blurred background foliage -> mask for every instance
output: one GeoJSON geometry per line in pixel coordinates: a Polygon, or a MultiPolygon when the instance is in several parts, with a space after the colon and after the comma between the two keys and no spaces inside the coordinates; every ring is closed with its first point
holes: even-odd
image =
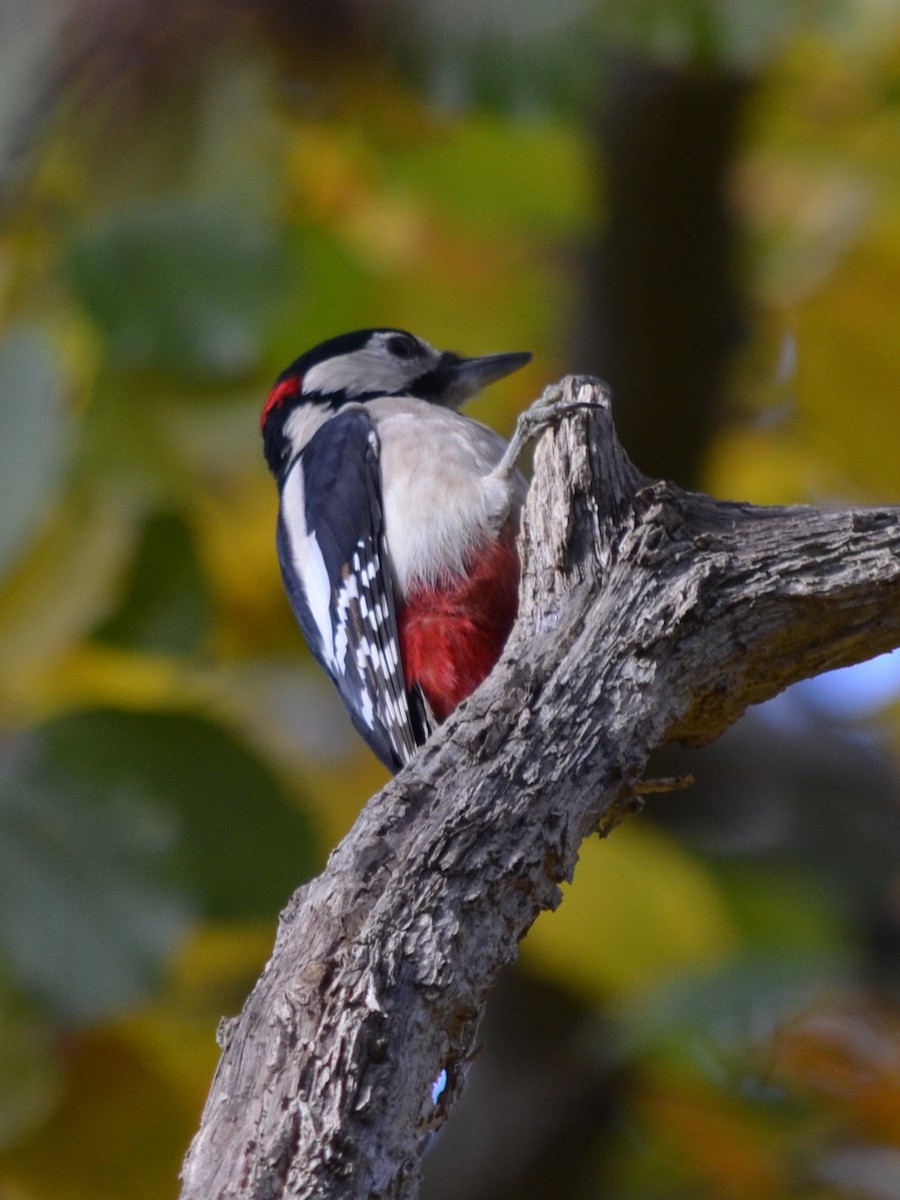
{"type": "MultiPolygon", "coordinates": [[[[0,28],[0,1194],[19,1200],[169,1197],[215,1063],[217,1019],[237,1011],[269,951],[279,906],[316,869],[383,777],[309,659],[281,593],[272,538],[277,496],[259,454],[257,412],[275,374],[319,338],[367,324],[396,324],[468,353],[532,348],[536,363],[474,404],[472,412],[505,430],[542,385],[568,371],[594,371],[613,381],[622,436],[641,468],[693,487],[759,502],[900,501],[900,14],[892,0],[336,0],[274,1],[3,0],[0,28]]],[[[659,771],[694,771],[694,789],[655,800],[608,841],[588,843],[562,909],[540,919],[494,997],[465,1097],[428,1155],[427,1197],[892,1199],[900,1194],[900,892],[897,762],[900,745],[898,656],[802,685],[752,714],[706,751],[662,756],[659,771]]]]}

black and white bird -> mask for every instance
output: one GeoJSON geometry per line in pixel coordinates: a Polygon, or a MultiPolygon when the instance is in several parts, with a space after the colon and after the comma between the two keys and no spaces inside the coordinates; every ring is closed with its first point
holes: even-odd
{"type": "Polygon", "coordinates": [[[516,536],[527,486],[507,442],[494,431],[458,412],[461,405],[486,385],[524,366],[532,356],[523,351],[468,358],[440,351],[404,330],[366,329],[336,337],[306,352],[277,378],[260,417],[265,456],[281,492],[276,545],[286,592],[314,657],[333,680],[355,726],[377,756],[394,772],[403,767],[431,732],[492,671],[516,615],[519,575],[516,536]]]}

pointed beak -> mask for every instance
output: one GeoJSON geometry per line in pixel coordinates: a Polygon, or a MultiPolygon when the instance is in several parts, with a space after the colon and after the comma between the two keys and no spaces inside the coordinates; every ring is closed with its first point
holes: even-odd
{"type": "Polygon", "coordinates": [[[485,387],[526,365],[532,358],[531,352],[511,352],[470,358],[462,358],[451,353],[442,355],[437,371],[445,381],[438,398],[438,402],[455,410],[485,387]]]}

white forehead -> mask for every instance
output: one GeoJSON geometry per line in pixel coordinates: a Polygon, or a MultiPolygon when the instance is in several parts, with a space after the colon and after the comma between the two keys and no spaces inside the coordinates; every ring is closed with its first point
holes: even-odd
{"type": "Polygon", "coordinates": [[[396,392],[417,379],[436,365],[441,354],[428,343],[416,338],[411,339],[418,349],[416,354],[406,359],[400,358],[390,352],[387,344],[392,337],[403,336],[390,331],[376,331],[362,348],[327,359],[306,371],[303,380],[303,391],[324,393],[343,391],[348,397],[374,391],[396,392]]]}

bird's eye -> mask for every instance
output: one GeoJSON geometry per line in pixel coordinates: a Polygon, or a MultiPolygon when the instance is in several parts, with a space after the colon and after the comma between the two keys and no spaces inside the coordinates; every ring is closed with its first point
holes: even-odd
{"type": "Polygon", "coordinates": [[[409,339],[399,336],[393,336],[387,340],[386,346],[390,353],[394,356],[401,359],[407,360],[413,357],[416,352],[416,348],[409,339]]]}

